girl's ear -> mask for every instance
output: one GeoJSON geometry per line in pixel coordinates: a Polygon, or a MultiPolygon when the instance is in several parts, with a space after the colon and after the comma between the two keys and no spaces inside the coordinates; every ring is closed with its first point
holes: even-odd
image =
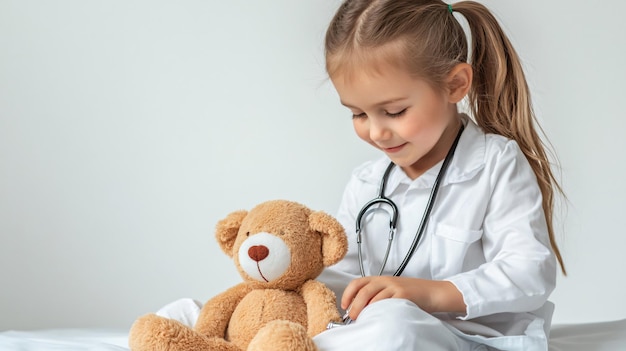
{"type": "Polygon", "coordinates": [[[448,75],[447,80],[448,96],[448,100],[452,103],[457,103],[461,101],[468,93],[471,87],[473,78],[473,70],[470,64],[464,63],[460,63],[455,66],[448,75]]]}
{"type": "Polygon", "coordinates": [[[247,215],[247,211],[243,210],[231,213],[225,218],[221,220],[217,223],[215,236],[222,251],[232,258],[233,254],[232,250],[237,237],[238,232],[242,222],[247,215]]]}
{"type": "Polygon", "coordinates": [[[309,216],[309,225],[312,230],[320,233],[322,240],[322,246],[323,264],[327,267],[339,262],[346,254],[348,247],[347,237],[346,237],[344,228],[335,218],[321,211],[311,212],[309,216]]]}

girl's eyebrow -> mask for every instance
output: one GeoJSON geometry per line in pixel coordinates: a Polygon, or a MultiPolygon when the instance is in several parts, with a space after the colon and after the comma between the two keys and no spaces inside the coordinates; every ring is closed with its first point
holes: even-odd
{"type": "MultiPolygon", "coordinates": [[[[399,101],[407,99],[407,97],[401,97],[399,98],[395,98],[386,100],[373,104],[374,107],[381,106],[399,101]]],[[[340,100],[340,103],[346,107],[351,108],[358,108],[354,106],[353,106],[348,103],[347,103],[342,100],[340,100]]]]}

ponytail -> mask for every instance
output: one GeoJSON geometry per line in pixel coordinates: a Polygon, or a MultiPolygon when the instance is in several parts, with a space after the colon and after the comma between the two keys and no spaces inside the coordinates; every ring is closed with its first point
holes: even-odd
{"type": "Polygon", "coordinates": [[[543,198],[542,206],[545,214],[551,245],[564,275],[566,272],[562,257],[554,238],[553,217],[555,190],[562,194],[562,189],[552,171],[547,151],[547,147],[538,135],[536,128],[543,132],[537,123],[533,109],[528,86],[519,57],[494,16],[485,6],[473,1],[462,1],[453,5],[453,9],[464,16],[468,23],[471,34],[470,63],[474,72],[474,79],[468,97],[470,109],[477,123],[485,132],[502,135],[516,141],[530,164],[536,176],[543,198]]]}

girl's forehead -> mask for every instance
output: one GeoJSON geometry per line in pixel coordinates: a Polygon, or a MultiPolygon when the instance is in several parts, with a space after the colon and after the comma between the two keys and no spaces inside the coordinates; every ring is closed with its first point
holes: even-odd
{"type": "Polygon", "coordinates": [[[358,64],[347,65],[336,71],[330,78],[337,89],[348,89],[352,90],[370,87],[377,91],[394,90],[412,85],[420,79],[416,77],[406,68],[397,64],[384,61],[379,61],[361,62],[358,64]]]}
{"type": "Polygon", "coordinates": [[[423,80],[412,76],[404,69],[391,65],[387,66],[380,66],[375,69],[364,67],[361,69],[354,69],[349,75],[339,72],[331,78],[342,104],[348,107],[361,108],[366,108],[373,104],[376,105],[381,105],[383,101],[390,103],[404,100],[424,93],[424,89],[429,89],[429,85],[423,80]]]}
{"type": "Polygon", "coordinates": [[[327,70],[331,79],[339,77],[343,79],[350,80],[355,76],[365,75],[373,77],[384,74],[392,69],[395,70],[404,70],[406,74],[411,74],[405,53],[405,46],[402,41],[397,40],[377,47],[359,47],[355,45],[343,49],[335,53],[327,54],[326,61],[327,70]]]}
{"type": "Polygon", "coordinates": [[[375,65],[367,64],[357,65],[353,65],[344,69],[338,70],[330,77],[333,83],[337,87],[362,87],[371,85],[374,86],[380,86],[381,89],[386,87],[389,83],[398,82],[398,79],[404,80],[410,76],[407,71],[397,68],[395,65],[380,63],[375,65]]]}

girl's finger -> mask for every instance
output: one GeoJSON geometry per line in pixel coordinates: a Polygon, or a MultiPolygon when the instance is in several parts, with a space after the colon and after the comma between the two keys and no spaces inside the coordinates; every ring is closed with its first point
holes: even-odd
{"type": "Polygon", "coordinates": [[[358,278],[351,281],[345,289],[343,295],[342,294],[341,307],[346,310],[351,304],[356,294],[360,291],[363,286],[367,285],[370,280],[370,277],[366,277],[362,278],[358,278]]]}
{"type": "Polygon", "coordinates": [[[369,304],[371,304],[384,299],[392,298],[395,296],[394,292],[390,289],[383,289],[378,292],[375,296],[370,299],[369,304]]]}
{"type": "Polygon", "coordinates": [[[353,319],[357,319],[359,315],[364,308],[371,303],[371,299],[376,296],[382,291],[385,290],[385,285],[380,284],[380,281],[376,279],[369,279],[358,291],[355,296],[352,300],[350,306],[349,316],[353,319]]]}

